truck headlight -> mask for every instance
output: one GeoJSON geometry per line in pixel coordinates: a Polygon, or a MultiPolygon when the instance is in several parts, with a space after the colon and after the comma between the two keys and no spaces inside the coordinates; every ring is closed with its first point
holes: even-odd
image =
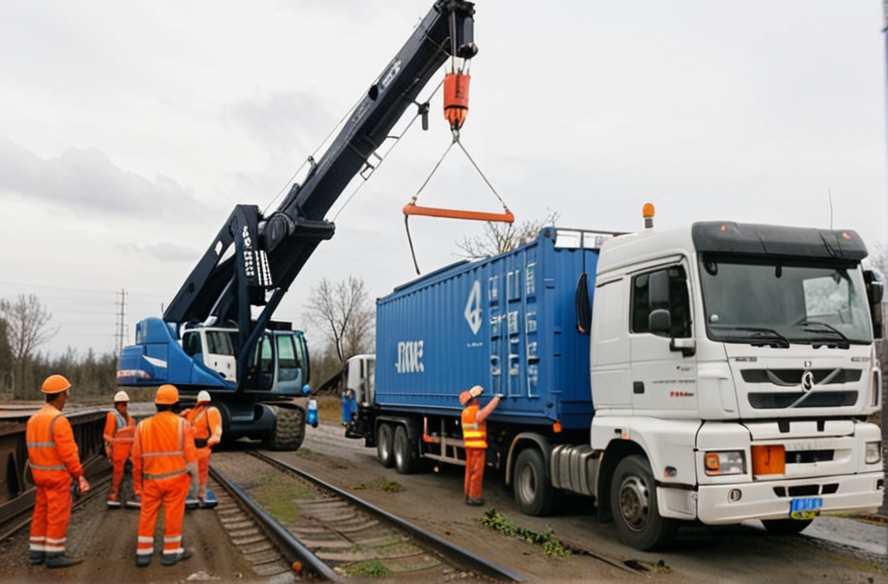
{"type": "Polygon", "coordinates": [[[881,461],[881,441],[876,441],[872,442],[866,442],[865,460],[866,464],[873,464],[877,463],[881,461]]]}
{"type": "Polygon", "coordinates": [[[707,475],[718,475],[743,474],[746,472],[745,457],[745,451],[723,451],[719,452],[706,452],[704,457],[705,471],[707,475]]]}

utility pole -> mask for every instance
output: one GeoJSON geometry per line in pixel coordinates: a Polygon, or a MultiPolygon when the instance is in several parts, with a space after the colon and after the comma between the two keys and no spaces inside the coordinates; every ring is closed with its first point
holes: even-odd
{"type": "Polygon", "coordinates": [[[118,299],[116,303],[115,344],[115,353],[119,354],[124,345],[124,341],[126,328],[126,323],[125,319],[126,315],[126,302],[127,294],[124,288],[118,294],[118,299]]]}

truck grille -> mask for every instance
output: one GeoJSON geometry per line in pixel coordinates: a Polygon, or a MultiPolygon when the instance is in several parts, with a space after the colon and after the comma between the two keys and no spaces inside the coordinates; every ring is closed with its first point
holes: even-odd
{"type": "Polygon", "coordinates": [[[837,492],[839,484],[814,485],[804,485],[788,487],[782,486],[778,486],[773,488],[774,493],[779,497],[797,497],[823,495],[833,494],[837,492]]]}
{"type": "MultiPolygon", "coordinates": [[[[803,375],[808,370],[802,369],[745,369],[740,372],[745,383],[766,383],[784,387],[795,387],[801,385],[803,375]]],[[[814,369],[810,370],[814,377],[814,385],[825,384],[840,384],[856,382],[860,380],[862,371],[858,369],[814,369]]]]}
{"type": "MultiPolygon", "coordinates": [[[[816,391],[795,407],[800,408],[812,408],[831,407],[852,406],[857,403],[858,391],[821,391],[816,391]]],[[[786,408],[798,400],[801,394],[797,393],[777,393],[752,392],[748,396],[750,405],[756,409],[777,409],[786,408]]]]}

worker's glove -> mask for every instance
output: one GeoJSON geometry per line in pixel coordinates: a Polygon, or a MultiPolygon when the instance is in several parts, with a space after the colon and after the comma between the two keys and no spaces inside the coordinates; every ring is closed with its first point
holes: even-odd
{"type": "Polygon", "coordinates": [[[505,394],[502,393],[498,393],[494,396],[500,399],[504,399],[506,397],[505,394]]]}
{"type": "Polygon", "coordinates": [[[85,494],[89,491],[90,487],[88,482],[85,477],[86,476],[81,475],[78,479],[78,487],[81,495],[85,494]]]}

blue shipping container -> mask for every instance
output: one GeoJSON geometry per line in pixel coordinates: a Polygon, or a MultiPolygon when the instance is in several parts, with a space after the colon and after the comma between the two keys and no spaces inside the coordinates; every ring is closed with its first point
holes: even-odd
{"type": "Polygon", "coordinates": [[[483,386],[482,406],[497,392],[507,396],[489,419],[531,425],[550,425],[558,420],[565,430],[589,428],[593,412],[590,386],[589,337],[577,331],[576,292],[582,273],[588,274],[587,291],[592,298],[600,239],[583,232],[545,228],[535,241],[504,254],[480,260],[455,264],[404,285],[377,302],[376,349],[376,403],[387,411],[458,415],[462,408],[458,400],[459,393],[476,385],[483,386]]]}

